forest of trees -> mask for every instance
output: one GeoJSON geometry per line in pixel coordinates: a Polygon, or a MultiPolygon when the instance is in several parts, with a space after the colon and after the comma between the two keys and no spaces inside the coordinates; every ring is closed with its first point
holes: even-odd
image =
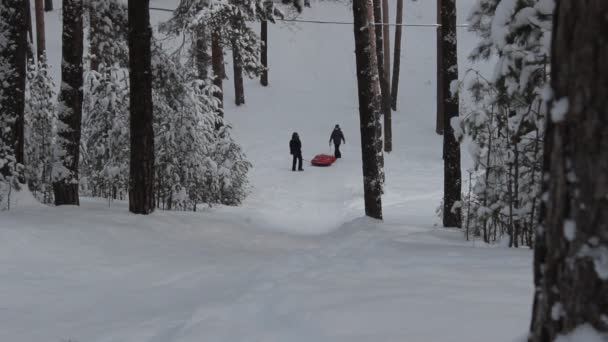
{"type": "MultiPolygon", "coordinates": [[[[182,39],[183,45],[171,53],[151,30],[149,0],[129,0],[127,6],[118,0],[62,0],[62,80],[52,80],[46,55],[44,13],[53,10],[52,0],[35,0],[36,54],[28,37],[30,6],[21,0],[2,0],[0,12],[0,204],[10,203],[11,192],[28,188],[43,204],[79,205],[80,195],[128,200],[131,213],[149,214],[156,209],[196,211],[199,204],[240,205],[249,192],[247,174],[252,166],[232,136],[224,111],[225,51],[231,50],[235,106],[246,104],[244,77],[260,79],[261,85],[269,86],[268,25],[284,18],[287,11],[302,11],[304,6],[299,0],[279,4],[269,0],[210,2],[203,0],[183,0],[159,30],[169,37],[182,39]],[[55,83],[61,84],[56,95],[55,83]]],[[[467,239],[479,239],[489,244],[503,241],[510,247],[534,247],[534,277],[535,291],[530,342],[549,342],[583,324],[608,332],[608,159],[608,1],[548,0],[478,0],[469,16],[469,30],[479,35],[479,42],[468,58],[496,62],[495,75],[491,79],[475,69],[459,70],[456,0],[437,0],[437,132],[442,134],[443,198],[440,209],[443,227],[462,228],[467,239]],[[462,181],[461,149],[466,143],[475,163],[462,181]],[[462,105],[465,94],[474,100],[462,105]]],[[[387,0],[352,0],[365,215],[382,221],[382,198],[385,189],[384,154],[393,151],[392,111],[397,108],[404,0],[397,1],[394,54],[391,66],[389,7],[387,0]]]]}

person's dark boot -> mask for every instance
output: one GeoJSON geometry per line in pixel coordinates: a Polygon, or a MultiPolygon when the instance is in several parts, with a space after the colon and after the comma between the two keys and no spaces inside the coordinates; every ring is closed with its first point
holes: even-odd
{"type": "Polygon", "coordinates": [[[305,171],[303,170],[305,169],[302,168],[298,169],[298,171],[305,171]]]}

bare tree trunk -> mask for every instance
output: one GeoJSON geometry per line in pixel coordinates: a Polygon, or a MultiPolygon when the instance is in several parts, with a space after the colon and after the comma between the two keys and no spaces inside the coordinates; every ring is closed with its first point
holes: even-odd
{"type": "Polygon", "coordinates": [[[37,56],[39,61],[44,59],[46,48],[45,29],[44,6],[43,0],[35,0],[36,29],[37,56]]]}
{"type": "Polygon", "coordinates": [[[444,157],[444,196],[443,223],[445,227],[461,227],[462,223],[461,211],[458,207],[452,210],[455,203],[461,201],[461,176],[460,153],[460,146],[454,135],[454,131],[450,123],[452,118],[457,118],[459,115],[459,102],[457,94],[451,94],[451,83],[458,81],[458,66],[457,51],[456,28],[456,13],[455,0],[441,0],[441,15],[442,19],[441,34],[442,51],[441,60],[443,111],[444,137],[443,141],[444,157]]]}
{"type": "Polygon", "coordinates": [[[261,38],[262,42],[261,53],[261,62],[264,68],[261,77],[260,81],[263,86],[268,86],[268,42],[267,21],[262,19],[261,26],[261,38]]]}
{"type": "Polygon", "coordinates": [[[53,11],[53,4],[52,0],[44,0],[45,2],[45,7],[44,9],[46,12],[53,11]]]}
{"type": "Polygon", "coordinates": [[[382,191],[385,178],[384,173],[384,164],[383,143],[381,138],[383,134],[382,117],[387,111],[390,112],[390,99],[383,96],[390,91],[387,80],[384,76],[386,75],[384,71],[384,55],[382,34],[383,36],[383,30],[381,25],[375,25],[382,22],[382,0],[373,0],[373,19],[372,24],[374,24],[375,33],[376,60],[380,85],[380,106],[381,110],[376,113],[379,117],[376,121],[377,136],[380,138],[376,140],[378,163],[380,167],[380,171],[382,183],[382,191]]]}
{"type": "Polygon", "coordinates": [[[551,85],[554,92],[554,108],[557,103],[565,113],[564,117],[548,117],[544,151],[543,193],[547,193],[547,200],[541,202],[541,220],[536,236],[534,268],[535,272],[535,295],[530,335],[529,340],[533,342],[550,342],[586,323],[608,337],[608,277],[606,258],[608,254],[608,148],[608,96],[608,70],[605,62],[608,58],[608,46],[605,39],[608,34],[608,1],[561,0],[557,4],[554,20],[551,75],[551,85]]]}
{"type": "Polygon", "coordinates": [[[367,216],[378,219],[382,219],[382,207],[381,198],[382,194],[380,168],[378,162],[376,140],[378,139],[375,120],[377,121],[380,103],[380,91],[378,81],[378,72],[374,30],[370,24],[374,22],[373,7],[372,0],[353,0],[354,32],[356,47],[356,57],[358,88],[360,124],[363,165],[365,211],[367,216]]]}
{"type": "Polygon", "coordinates": [[[129,211],[138,214],[150,214],[155,210],[154,192],[154,141],[153,118],[151,55],[151,45],[152,33],[150,25],[149,6],[149,0],[129,0],[128,5],[129,35],[129,44],[130,94],[130,177],[129,200],[129,211]]]}
{"type": "Polygon", "coordinates": [[[232,39],[231,43],[232,47],[233,63],[234,81],[235,95],[235,105],[239,106],[245,103],[244,87],[243,82],[243,76],[242,59],[239,48],[235,39],[232,39]]]}
{"type": "Polygon", "coordinates": [[[35,59],[35,55],[33,49],[33,31],[32,22],[31,5],[30,0],[25,0],[26,12],[27,30],[28,36],[27,43],[27,60],[31,60],[30,59],[34,60],[35,59]]]}
{"type": "Polygon", "coordinates": [[[56,178],[53,184],[56,205],[79,205],[79,196],[78,192],[81,127],[83,92],[82,94],[83,78],[83,68],[82,64],[83,50],[83,5],[82,0],[63,0],[63,22],[62,45],[63,62],[61,66],[61,84],[59,96],[60,108],[58,115],[59,126],[57,143],[61,151],[58,158],[63,170],[54,170],[56,178]]]}
{"type": "MultiPolygon", "coordinates": [[[[212,58],[213,80],[215,86],[220,90],[213,95],[220,100],[220,108],[223,108],[223,53],[221,45],[221,38],[220,33],[218,29],[214,29],[212,33],[212,58]]],[[[221,111],[219,116],[223,116],[223,111],[221,111]]]]}
{"type": "Polygon", "coordinates": [[[207,34],[207,29],[205,24],[199,25],[195,34],[195,52],[194,56],[199,78],[204,80],[208,78],[208,68],[210,64],[210,57],[208,53],[207,34]]]}
{"type": "Polygon", "coordinates": [[[403,0],[397,0],[396,19],[395,38],[395,42],[393,64],[393,71],[391,87],[391,91],[392,109],[397,111],[397,105],[399,78],[400,69],[401,51],[402,30],[403,16],[403,0]]]}
{"type": "Polygon", "coordinates": [[[96,8],[96,1],[88,1],[89,28],[90,53],[91,57],[90,62],[90,69],[97,72],[99,65],[99,36],[100,20],[100,16],[96,8]]]}
{"type": "MultiPolygon", "coordinates": [[[[13,71],[7,74],[7,78],[3,80],[3,96],[0,100],[0,119],[10,124],[10,131],[0,134],[3,143],[11,149],[10,153],[14,153],[15,161],[20,164],[24,165],[24,119],[25,97],[27,44],[27,16],[25,2],[18,0],[4,0],[3,8],[0,8],[0,20],[4,21],[7,31],[7,39],[6,46],[0,53],[13,71]]],[[[9,169],[3,168],[0,173],[5,176],[13,176],[9,169]]],[[[0,157],[7,157],[2,155],[3,151],[0,151],[0,157]]],[[[20,177],[21,184],[26,182],[20,177]]]]}
{"type": "MultiPolygon", "coordinates": [[[[391,75],[390,70],[391,66],[390,59],[390,32],[388,24],[389,22],[389,11],[388,0],[382,0],[382,10],[383,36],[382,35],[383,43],[383,52],[384,66],[383,70],[384,76],[384,85],[382,85],[382,105],[384,116],[384,152],[392,152],[392,127],[391,92],[390,79],[391,75]]],[[[379,23],[381,20],[377,19],[379,23]]]]}
{"type": "Polygon", "coordinates": [[[442,21],[441,8],[443,0],[437,0],[437,22],[439,25],[437,28],[437,36],[436,40],[437,44],[437,59],[436,57],[437,65],[436,69],[437,71],[437,80],[436,78],[437,87],[436,94],[437,92],[436,111],[436,134],[442,135],[444,130],[443,125],[444,118],[443,117],[444,110],[443,108],[444,104],[443,91],[443,82],[442,65],[443,59],[442,26],[441,27],[442,21]]]}

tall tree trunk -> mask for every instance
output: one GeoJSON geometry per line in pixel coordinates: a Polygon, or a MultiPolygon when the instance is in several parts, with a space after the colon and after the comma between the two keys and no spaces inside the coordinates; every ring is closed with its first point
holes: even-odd
{"type": "Polygon", "coordinates": [[[232,48],[233,64],[234,79],[235,99],[235,105],[239,106],[245,103],[244,87],[243,80],[243,74],[242,59],[238,45],[237,41],[233,38],[231,41],[232,48]]]}
{"type": "Polygon", "coordinates": [[[46,12],[53,11],[53,0],[44,0],[45,5],[44,9],[46,12]]]}
{"type": "Polygon", "coordinates": [[[382,219],[382,207],[381,198],[382,192],[380,167],[378,163],[376,142],[379,138],[376,128],[376,122],[379,117],[378,113],[380,108],[380,92],[378,80],[378,71],[375,41],[376,37],[371,25],[374,21],[372,0],[353,0],[354,32],[356,47],[356,57],[358,89],[361,141],[363,164],[364,192],[365,212],[367,216],[378,219],[382,219]]]}
{"type": "Polygon", "coordinates": [[[437,27],[436,50],[436,64],[437,62],[436,71],[437,76],[436,79],[436,134],[442,135],[444,130],[443,125],[444,118],[443,117],[444,110],[443,85],[443,75],[442,71],[443,55],[442,28],[442,17],[441,12],[442,0],[437,0],[437,22],[439,26],[437,27]]]}
{"type": "MultiPolygon", "coordinates": [[[[13,155],[17,163],[24,165],[24,119],[25,97],[27,44],[27,16],[25,3],[20,0],[4,0],[0,13],[0,17],[7,32],[7,40],[4,47],[0,52],[0,57],[7,63],[6,67],[10,68],[11,72],[5,71],[6,78],[2,80],[3,95],[0,99],[0,124],[6,123],[10,128],[9,132],[3,132],[0,136],[3,144],[8,147],[9,151],[0,151],[0,157],[8,157],[1,154],[8,153],[13,155]]],[[[12,172],[7,168],[3,168],[0,173],[5,176],[13,176],[12,172]]],[[[24,183],[24,179],[20,178],[20,182],[24,183]]]]}
{"type": "Polygon", "coordinates": [[[98,33],[101,26],[100,23],[100,16],[97,10],[96,1],[88,1],[89,28],[90,54],[90,70],[97,71],[99,67],[99,40],[98,33]]]}
{"type": "Polygon", "coordinates": [[[264,68],[261,77],[260,81],[263,86],[268,86],[268,41],[267,24],[267,20],[261,20],[261,38],[262,42],[261,53],[261,61],[264,68]]]}
{"type": "Polygon", "coordinates": [[[34,60],[35,59],[35,55],[33,51],[33,31],[32,22],[31,5],[30,0],[25,0],[26,11],[27,31],[28,35],[27,44],[27,60],[31,60],[30,59],[34,60]]]}
{"type": "Polygon", "coordinates": [[[154,210],[154,164],[155,160],[154,149],[153,113],[152,90],[151,49],[152,32],[150,27],[149,0],[128,0],[129,42],[130,94],[130,173],[129,206],[130,212],[138,214],[151,214],[154,210]]]}
{"type": "Polygon", "coordinates": [[[36,32],[37,54],[38,60],[43,60],[45,55],[46,48],[45,29],[44,6],[43,0],[34,0],[35,2],[36,27],[36,32]]]}
{"type": "Polygon", "coordinates": [[[378,23],[382,22],[384,25],[381,26],[383,31],[382,37],[383,45],[382,43],[383,53],[383,78],[381,79],[382,103],[382,109],[384,116],[384,152],[392,152],[392,113],[391,106],[390,65],[390,30],[388,25],[389,21],[389,11],[388,0],[382,0],[382,14],[381,18],[375,18],[378,23]]]}
{"type": "Polygon", "coordinates": [[[608,1],[560,0],[557,4],[554,20],[551,75],[551,83],[554,94],[553,108],[566,112],[564,117],[548,118],[544,150],[543,191],[549,198],[541,203],[541,223],[537,229],[534,266],[535,272],[535,293],[530,338],[531,342],[545,342],[554,341],[558,335],[567,333],[584,324],[588,324],[608,337],[608,270],[606,262],[608,255],[608,136],[608,69],[605,62],[608,58],[608,1]]]}
{"type": "Polygon", "coordinates": [[[374,25],[382,22],[382,0],[373,0],[373,18],[372,22],[375,32],[375,39],[376,61],[380,87],[380,106],[381,110],[375,113],[380,117],[376,119],[376,134],[378,138],[376,142],[378,163],[380,167],[380,171],[382,184],[381,188],[383,192],[383,186],[385,178],[384,173],[384,165],[383,142],[382,138],[383,132],[382,118],[386,113],[387,111],[390,112],[390,99],[383,96],[389,92],[388,80],[384,76],[386,75],[384,71],[384,58],[383,41],[382,37],[383,33],[383,29],[381,25],[374,25]]]}
{"type": "Polygon", "coordinates": [[[396,18],[395,37],[395,42],[393,64],[393,71],[391,87],[391,91],[392,109],[397,110],[398,87],[399,83],[400,64],[401,54],[402,27],[403,19],[403,0],[397,0],[396,18]]]}
{"type": "Polygon", "coordinates": [[[390,71],[391,67],[390,58],[390,35],[389,16],[389,9],[388,0],[382,0],[382,18],[381,18],[383,33],[382,40],[383,38],[383,48],[384,68],[385,78],[386,78],[390,89],[390,79],[391,75],[390,71]]]}
{"type": "Polygon", "coordinates": [[[461,227],[462,223],[461,210],[457,208],[452,209],[455,203],[461,201],[461,176],[460,153],[460,146],[454,135],[454,131],[450,123],[452,118],[457,118],[459,115],[459,102],[457,94],[451,94],[450,85],[458,79],[457,39],[456,36],[456,13],[455,0],[441,0],[441,19],[442,17],[441,36],[442,50],[441,61],[442,83],[444,138],[443,140],[444,160],[444,196],[443,223],[445,227],[461,227]]]}
{"type": "Polygon", "coordinates": [[[199,79],[208,79],[208,68],[210,64],[210,57],[208,51],[207,36],[207,30],[206,25],[202,24],[198,26],[195,35],[195,63],[197,68],[198,74],[199,79]]]}
{"type": "MultiPolygon", "coordinates": [[[[219,91],[214,94],[220,101],[220,108],[223,108],[223,53],[221,45],[221,34],[218,29],[214,29],[212,33],[212,58],[213,80],[214,85],[219,88],[219,91]]],[[[223,111],[220,111],[219,115],[223,117],[223,111]]]]}
{"type": "Polygon", "coordinates": [[[79,205],[78,187],[82,108],[83,95],[82,91],[83,81],[83,68],[82,64],[83,50],[83,5],[82,0],[63,0],[63,22],[62,45],[61,86],[59,95],[58,132],[57,144],[61,153],[57,156],[60,167],[54,170],[55,178],[53,185],[56,205],[79,205]]]}

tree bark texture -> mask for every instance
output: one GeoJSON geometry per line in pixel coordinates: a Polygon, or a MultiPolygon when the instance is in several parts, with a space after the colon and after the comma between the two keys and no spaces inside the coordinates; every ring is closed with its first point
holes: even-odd
{"type": "Polygon", "coordinates": [[[154,141],[152,89],[151,52],[151,43],[152,33],[150,25],[149,6],[149,0],[129,0],[128,5],[129,35],[129,58],[131,91],[130,96],[130,174],[129,207],[130,212],[138,214],[149,214],[154,211],[154,141]]]}
{"type": "Polygon", "coordinates": [[[52,0],[44,0],[45,5],[44,9],[46,12],[53,11],[53,4],[52,0]]]}
{"type": "Polygon", "coordinates": [[[197,69],[199,78],[205,80],[208,76],[208,68],[210,64],[210,57],[208,51],[207,29],[205,25],[199,25],[195,34],[195,62],[197,69]]]}
{"type": "MultiPolygon", "coordinates": [[[[12,146],[13,151],[16,162],[23,165],[24,161],[24,120],[25,98],[26,67],[27,47],[27,18],[25,2],[18,0],[5,0],[3,5],[5,11],[0,13],[0,20],[5,21],[8,32],[7,38],[13,43],[8,45],[0,53],[7,63],[11,71],[7,73],[8,77],[1,81],[5,84],[3,91],[4,95],[0,100],[0,108],[2,108],[0,115],[4,117],[5,122],[10,122],[10,132],[3,132],[0,136],[6,146],[12,146]]],[[[11,175],[7,168],[0,171],[5,176],[11,175]]]]}
{"type": "Polygon", "coordinates": [[[37,35],[36,33],[37,54],[38,60],[44,59],[46,48],[45,29],[44,6],[44,0],[34,0],[35,2],[36,29],[37,35]]]}
{"type": "Polygon", "coordinates": [[[63,19],[62,48],[61,85],[59,94],[58,133],[57,143],[61,152],[57,157],[62,169],[53,171],[56,176],[53,186],[56,205],[79,205],[78,187],[82,108],[83,95],[82,91],[83,81],[83,68],[82,64],[83,50],[83,5],[82,0],[63,0],[63,19]]]}
{"type": "Polygon", "coordinates": [[[544,151],[543,192],[546,198],[541,207],[541,223],[537,229],[534,260],[535,292],[530,338],[530,342],[545,342],[554,341],[558,335],[567,334],[580,325],[589,324],[608,338],[608,99],[608,6],[608,2],[601,0],[584,1],[576,0],[560,0],[557,4],[554,20],[551,75],[551,84],[554,92],[553,107],[558,103],[565,116],[548,118],[544,151]]]}
{"type": "MultiPolygon", "coordinates": [[[[220,101],[220,108],[223,108],[223,77],[224,79],[223,70],[223,53],[221,45],[221,33],[216,28],[212,33],[212,58],[213,80],[214,85],[219,88],[219,91],[215,93],[215,97],[217,97],[220,101]]],[[[223,117],[223,111],[220,111],[219,115],[223,117]]]]}
{"type": "Polygon", "coordinates": [[[437,0],[437,22],[439,25],[437,28],[437,36],[436,41],[437,45],[436,50],[436,60],[437,64],[436,71],[437,74],[436,83],[436,133],[442,136],[443,132],[443,116],[444,108],[443,87],[442,64],[443,60],[442,37],[442,17],[441,12],[442,0],[437,0]]]}
{"type": "Polygon", "coordinates": [[[96,1],[89,1],[88,4],[89,26],[90,55],[90,70],[97,71],[99,67],[99,39],[97,38],[100,27],[100,13],[96,10],[96,1]]]}
{"type": "Polygon", "coordinates": [[[261,38],[262,42],[261,51],[261,62],[264,68],[261,77],[260,81],[263,86],[268,86],[269,82],[268,77],[268,26],[266,20],[262,20],[261,25],[261,38]]]}
{"type": "Polygon", "coordinates": [[[399,78],[400,69],[401,51],[402,30],[402,26],[400,26],[403,22],[403,0],[397,0],[396,18],[395,37],[395,42],[393,64],[393,70],[391,86],[391,106],[393,110],[397,110],[397,105],[399,78]]]}
{"type": "Polygon", "coordinates": [[[381,199],[382,191],[381,168],[378,162],[377,140],[381,140],[377,133],[378,113],[380,109],[380,92],[378,80],[378,70],[375,41],[373,6],[372,0],[353,0],[354,32],[356,48],[356,60],[359,106],[361,141],[363,164],[365,215],[377,219],[382,219],[382,206],[381,199]]]}
{"type": "Polygon", "coordinates": [[[383,134],[383,130],[382,119],[386,112],[390,112],[390,99],[385,98],[384,94],[388,94],[389,89],[388,82],[385,77],[384,68],[384,61],[383,38],[382,40],[383,30],[381,25],[375,25],[382,22],[382,0],[373,0],[373,19],[371,22],[375,31],[375,39],[376,61],[378,73],[380,90],[380,110],[375,114],[379,116],[376,121],[377,136],[380,138],[376,140],[377,150],[378,150],[377,155],[382,182],[384,182],[384,157],[383,150],[384,146],[381,138],[383,134]]]}
{"type": "Polygon", "coordinates": [[[442,49],[441,60],[443,111],[444,139],[443,138],[444,164],[444,196],[443,223],[445,227],[461,227],[462,223],[461,210],[457,208],[452,210],[455,203],[461,200],[461,177],[460,146],[454,135],[454,131],[450,123],[452,118],[457,118],[459,115],[459,101],[457,95],[452,96],[450,86],[454,82],[458,80],[457,38],[456,33],[456,13],[455,0],[441,0],[441,19],[442,24],[441,29],[441,39],[442,49]]]}
{"type": "Polygon", "coordinates": [[[245,103],[244,85],[243,74],[242,59],[239,48],[235,39],[232,39],[231,43],[232,47],[233,63],[234,83],[235,95],[235,105],[239,106],[245,103]]]}

